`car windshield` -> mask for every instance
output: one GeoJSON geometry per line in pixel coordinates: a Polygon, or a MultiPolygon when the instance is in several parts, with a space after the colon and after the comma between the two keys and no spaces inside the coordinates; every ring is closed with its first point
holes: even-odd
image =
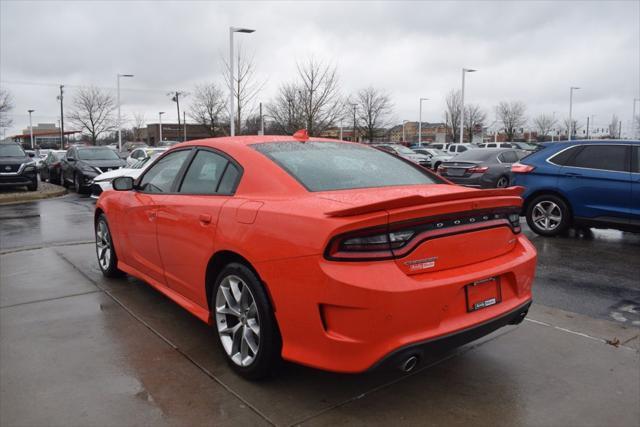
{"type": "Polygon", "coordinates": [[[23,157],[26,155],[23,149],[19,145],[15,144],[0,144],[0,157],[23,157]]]}
{"type": "Polygon", "coordinates": [[[412,185],[440,183],[439,179],[420,168],[382,151],[358,144],[331,142],[318,142],[310,141],[305,143],[295,142],[282,142],[254,144],[252,147],[272,160],[296,179],[310,191],[324,191],[404,185],[412,185]]]}
{"type": "Polygon", "coordinates": [[[80,160],[119,160],[120,158],[114,150],[106,148],[91,148],[87,149],[78,149],[78,156],[80,160]]]}

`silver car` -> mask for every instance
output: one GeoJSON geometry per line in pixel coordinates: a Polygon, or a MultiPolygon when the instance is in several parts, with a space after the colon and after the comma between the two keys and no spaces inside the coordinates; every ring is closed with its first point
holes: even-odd
{"type": "Polygon", "coordinates": [[[471,187],[484,188],[501,188],[508,187],[512,181],[511,165],[530,153],[525,151],[513,149],[501,148],[487,148],[485,149],[475,149],[469,150],[454,157],[451,161],[442,163],[437,171],[440,175],[457,184],[471,187]]]}
{"type": "Polygon", "coordinates": [[[441,163],[451,160],[453,156],[443,151],[437,149],[424,147],[417,147],[412,149],[417,153],[426,155],[429,160],[429,167],[434,170],[438,168],[441,163]]]}

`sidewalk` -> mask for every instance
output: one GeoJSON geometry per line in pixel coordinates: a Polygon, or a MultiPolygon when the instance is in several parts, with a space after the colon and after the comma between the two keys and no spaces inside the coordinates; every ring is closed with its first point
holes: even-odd
{"type": "Polygon", "coordinates": [[[580,425],[637,426],[640,419],[640,356],[637,345],[639,329],[535,305],[526,321],[519,326],[508,327],[456,351],[410,375],[393,372],[377,372],[361,375],[338,375],[286,364],[275,379],[251,384],[231,373],[215,344],[213,331],[145,284],[135,279],[104,280],[98,271],[92,244],[78,244],[0,254],[0,425],[166,425],[295,425],[299,424],[400,425],[580,425]],[[628,342],[617,347],[606,343],[613,335],[628,342]]]}
{"type": "Polygon", "coordinates": [[[38,189],[35,191],[29,191],[22,187],[9,189],[0,189],[0,205],[26,202],[31,201],[61,196],[67,193],[67,191],[64,187],[40,181],[38,184],[38,189]]]}

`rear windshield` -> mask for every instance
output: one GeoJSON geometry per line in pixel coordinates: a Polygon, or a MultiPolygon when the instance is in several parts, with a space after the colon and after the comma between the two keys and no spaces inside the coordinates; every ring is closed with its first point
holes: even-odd
{"type": "Polygon", "coordinates": [[[310,141],[305,143],[297,142],[284,142],[253,144],[252,147],[269,158],[289,173],[310,191],[324,191],[404,185],[412,185],[442,183],[436,177],[430,174],[417,165],[413,165],[385,152],[359,144],[331,142],[318,142],[310,141]]]}
{"type": "Polygon", "coordinates": [[[79,159],[84,160],[119,160],[120,158],[117,153],[113,150],[108,148],[98,148],[94,149],[78,149],[78,155],[79,159]]]}
{"type": "Polygon", "coordinates": [[[486,161],[494,158],[503,151],[495,151],[492,149],[480,149],[474,150],[472,149],[458,155],[450,161],[455,162],[462,160],[482,161],[486,161]]]}

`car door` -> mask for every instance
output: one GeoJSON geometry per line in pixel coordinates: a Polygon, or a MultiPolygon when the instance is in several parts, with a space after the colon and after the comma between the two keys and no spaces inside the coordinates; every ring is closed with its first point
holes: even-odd
{"type": "Polygon", "coordinates": [[[70,148],[65,155],[61,162],[62,166],[62,181],[73,181],[73,174],[75,166],[77,159],[77,150],[74,148],[70,148]]]}
{"type": "Polygon", "coordinates": [[[558,186],[568,197],[575,217],[625,223],[629,221],[630,213],[631,191],[631,175],[630,168],[631,146],[622,144],[607,143],[605,144],[586,144],[562,167],[558,180],[558,186]]]}
{"type": "Polygon", "coordinates": [[[632,225],[640,227],[640,146],[636,144],[633,148],[632,158],[631,181],[631,199],[630,208],[631,216],[630,221],[632,225]]]}
{"type": "Polygon", "coordinates": [[[203,308],[207,307],[204,283],[208,261],[215,252],[215,241],[216,229],[221,208],[232,198],[242,170],[237,163],[223,153],[207,148],[199,148],[194,154],[175,193],[167,196],[158,210],[157,231],[159,249],[164,268],[166,282],[169,287],[203,308]]]}
{"type": "Polygon", "coordinates": [[[164,271],[157,243],[157,212],[167,194],[173,190],[175,182],[186,162],[191,152],[190,148],[171,152],[160,159],[141,176],[137,183],[135,190],[127,193],[127,196],[122,198],[122,211],[128,226],[127,232],[124,234],[126,242],[126,257],[124,261],[136,269],[162,284],[166,284],[164,277],[164,271]]]}

